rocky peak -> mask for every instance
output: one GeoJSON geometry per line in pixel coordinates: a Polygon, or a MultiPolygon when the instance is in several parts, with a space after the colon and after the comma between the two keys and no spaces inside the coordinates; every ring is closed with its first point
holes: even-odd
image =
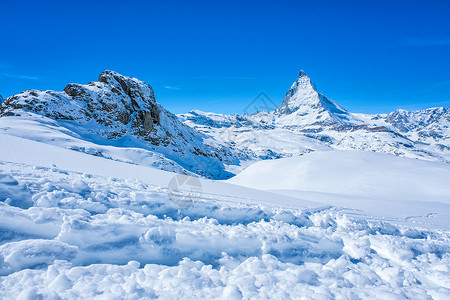
{"type": "Polygon", "coordinates": [[[22,111],[28,111],[46,116],[54,119],[73,120],[82,123],[94,121],[105,128],[103,132],[109,138],[119,138],[126,134],[130,125],[131,133],[141,136],[146,139],[151,139],[151,133],[160,122],[160,109],[155,100],[154,93],[150,85],[137,79],[125,76],[113,71],[106,71],[100,74],[98,82],[92,82],[86,85],[73,83],[67,85],[63,92],[29,90],[8,98],[2,106],[1,113],[18,114],[22,111]]]}
{"type": "Polygon", "coordinates": [[[132,99],[136,100],[140,99],[147,103],[155,103],[155,99],[153,90],[150,85],[140,80],[135,78],[131,78],[120,74],[114,71],[106,70],[99,75],[98,82],[103,83],[110,86],[113,92],[119,91],[127,95],[132,99]]]}
{"type": "Polygon", "coordinates": [[[319,94],[317,91],[315,86],[311,80],[302,69],[299,73],[298,77],[287,92],[283,100],[282,105],[278,108],[277,112],[283,114],[289,114],[297,110],[303,106],[308,106],[312,108],[320,108],[320,103],[319,94]]]}
{"type": "Polygon", "coordinates": [[[347,111],[338,104],[318,92],[315,85],[303,70],[298,73],[298,77],[287,92],[280,107],[276,110],[276,114],[281,116],[294,114],[305,119],[305,120],[322,123],[333,122],[342,123],[346,123],[353,118],[347,111]]]}
{"type": "Polygon", "coordinates": [[[316,91],[316,87],[308,75],[302,70],[299,71],[298,77],[295,83],[294,84],[296,83],[297,87],[300,87],[304,89],[312,89],[315,91],[316,91]]]}
{"type": "Polygon", "coordinates": [[[225,178],[229,175],[221,161],[231,162],[237,160],[229,149],[219,143],[205,141],[206,136],[183,124],[179,119],[156,102],[153,90],[150,85],[140,80],[122,75],[116,72],[107,70],[100,74],[98,81],[85,84],[72,83],[67,85],[63,92],[29,90],[7,98],[0,108],[0,116],[27,117],[37,114],[57,121],[62,120],[59,125],[63,127],[69,126],[70,130],[88,138],[93,137],[93,143],[101,136],[111,140],[124,139],[129,147],[140,147],[161,153],[167,158],[174,161],[187,170],[200,174],[217,178],[225,178]]]}
{"type": "Polygon", "coordinates": [[[438,107],[436,108],[431,108],[422,110],[414,111],[408,111],[403,109],[399,109],[387,115],[386,122],[391,124],[402,132],[407,132],[419,128],[423,128],[437,124],[448,124],[450,121],[450,110],[443,107],[438,107]]]}

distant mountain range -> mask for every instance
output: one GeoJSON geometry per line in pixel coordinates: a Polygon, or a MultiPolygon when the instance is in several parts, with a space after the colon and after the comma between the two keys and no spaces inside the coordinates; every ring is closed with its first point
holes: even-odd
{"type": "Polygon", "coordinates": [[[298,77],[286,94],[281,106],[270,111],[263,111],[252,114],[236,115],[225,115],[203,112],[196,110],[178,116],[184,123],[203,133],[225,142],[236,152],[242,151],[253,154],[253,158],[285,157],[299,155],[312,151],[331,150],[360,150],[389,153],[400,156],[450,162],[450,109],[440,108],[432,108],[413,112],[402,110],[398,110],[388,114],[367,115],[350,113],[338,104],[319,93],[311,80],[302,70],[298,77]]]}
{"type": "Polygon", "coordinates": [[[235,114],[227,115],[203,112],[196,110],[176,116],[157,103],[151,86],[137,79],[124,76],[112,71],[104,71],[97,81],[86,85],[68,84],[63,92],[29,90],[5,99],[0,108],[0,128],[2,132],[107,158],[192,175],[196,174],[210,178],[221,179],[231,177],[255,161],[301,155],[312,151],[347,150],[360,150],[389,153],[398,156],[450,162],[450,108],[433,108],[413,112],[400,110],[387,114],[370,115],[350,113],[338,104],[319,93],[309,77],[302,71],[287,93],[280,107],[255,104],[266,109],[252,114],[235,114]]]}

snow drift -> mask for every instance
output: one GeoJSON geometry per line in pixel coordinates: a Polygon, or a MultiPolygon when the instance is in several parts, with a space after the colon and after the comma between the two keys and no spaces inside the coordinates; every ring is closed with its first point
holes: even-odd
{"type": "Polygon", "coordinates": [[[376,215],[391,218],[400,218],[424,224],[434,224],[441,228],[450,229],[450,165],[445,163],[397,157],[385,154],[359,151],[326,151],[310,153],[299,157],[262,161],[254,164],[227,182],[257,189],[266,190],[328,205],[338,206],[354,210],[360,210],[370,215],[376,215]]]}

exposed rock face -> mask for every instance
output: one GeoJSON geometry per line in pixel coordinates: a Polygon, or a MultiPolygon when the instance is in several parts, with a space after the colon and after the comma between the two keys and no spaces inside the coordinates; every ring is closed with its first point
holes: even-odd
{"type": "Polygon", "coordinates": [[[160,110],[155,100],[154,93],[150,85],[134,78],[127,77],[113,71],[105,71],[99,77],[99,81],[85,85],[71,83],[65,87],[64,92],[47,91],[43,92],[34,90],[27,91],[9,98],[2,107],[2,114],[21,109],[41,114],[54,119],[73,120],[88,122],[93,121],[106,127],[105,135],[111,138],[119,138],[128,132],[123,125],[130,125],[131,133],[138,135],[149,140],[154,140],[149,137],[156,126],[160,126],[160,110]]]}
{"type": "Polygon", "coordinates": [[[400,132],[416,142],[434,147],[435,149],[446,153],[450,153],[450,108],[439,107],[416,111],[397,110],[387,115],[385,121],[400,132]]]}
{"type": "Polygon", "coordinates": [[[113,71],[105,71],[99,75],[98,82],[92,82],[86,85],[72,83],[67,85],[63,92],[29,90],[10,97],[3,103],[0,109],[0,116],[19,115],[26,113],[35,113],[55,120],[70,121],[71,126],[80,126],[79,131],[88,132],[89,135],[99,135],[115,141],[129,135],[150,143],[146,147],[159,152],[179,163],[188,170],[208,176],[213,172],[226,174],[222,161],[229,162],[236,161],[229,149],[217,143],[213,146],[205,143],[205,136],[180,122],[177,117],[166,110],[156,102],[153,90],[150,85],[135,78],[127,77],[113,71]],[[211,165],[215,166],[213,171],[211,165]]]}

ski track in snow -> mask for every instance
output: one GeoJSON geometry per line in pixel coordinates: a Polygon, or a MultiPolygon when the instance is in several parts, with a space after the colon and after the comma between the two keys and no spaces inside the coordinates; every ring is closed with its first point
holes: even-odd
{"type": "Polygon", "coordinates": [[[51,299],[66,298],[132,299],[145,298],[185,299],[200,298],[212,299],[285,298],[338,299],[372,298],[393,299],[447,299],[450,294],[450,234],[446,231],[391,224],[380,220],[356,218],[344,210],[333,207],[290,209],[275,206],[223,200],[219,195],[196,199],[191,206],[180,207],[172,202],[165,188],[149,185],[137,180],[116,179],[10,162],[0,162],[0,215],[0,298],[36,299],[42,297],[51,299]]]}

